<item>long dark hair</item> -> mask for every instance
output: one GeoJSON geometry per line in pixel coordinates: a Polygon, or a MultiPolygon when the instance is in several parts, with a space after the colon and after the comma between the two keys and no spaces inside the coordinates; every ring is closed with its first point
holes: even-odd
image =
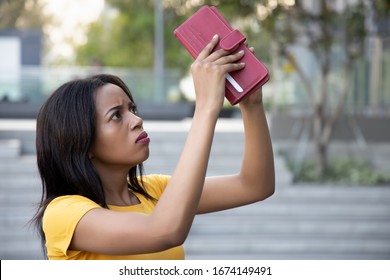
{"type": "MultiPolygon", "coordinates": [[[[88,78],[75,80],[66,83],[59,87],[47,100],[40,109],[37,119],[36,139],[37,163],[42,182],[42,195],[38,210],[33,219],[39,231],[44,252],[46,239],[42,227],[42,218],[47,205],[55,198],[66,195],[81,195],[90,199],[103,207],[107,209],[103,187],[99,176],[88,156],[89,151],[95,137],[96,123],[95,93],[97,89],[109,83],[119,86],[126,94],[134,105],[135,103],[129,89],[121,79],[115,76],[106,74],[100,74],[88,78]]],[[[129,188],[136,192],[140,193],[149,199],[154,199],[143,189],[142,180],[143,168],[142,163],[129,170],[128,174],[129,188]],[[137,180],[140,175],[141,181],[137,180]]]]}

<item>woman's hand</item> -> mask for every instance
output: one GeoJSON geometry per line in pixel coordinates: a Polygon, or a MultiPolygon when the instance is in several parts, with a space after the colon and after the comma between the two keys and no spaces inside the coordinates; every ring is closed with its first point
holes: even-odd
{"type": "MultiPolygon", "coordinates": [[[[260,88],[242,100],[239,104],[245,106],[249,105],[250,104],[261,104],[262,102],[262,89],[260,86],[260,88]]],[[[249,49],[254,55],[254,51],[255,52],[253,47],[250,47],[249,49]]],[[[245,44],[247,45],[247,43],[245,40],[245,44]]]]}
{"type": "Polygon", "coordinates": [[[244,54],[242,51],[232,55],[231,53],[222,49],[212,52],[219,40],[217,35],[213,37],[213,38],[202,51],[192,65],[191,70],[193,78],[196,96],[196,108],[208,109],[217,114],[218,114],[222,107],[224,99],[225,89],[225,77],[226,73],[239,70],[246,66],[242,63],[237,63],[238,60],[241,59],[244,54]]]}
{"type": "Polygon", "coordinates": [[[247,106],[252,104],[256,105],[257,104],[261,104],[262,102],[262,88],[260,88],[248,96],[243,99],[239,104],[243,106],[247,106]]]}
{"type": "MultiPolygon", "coordinates": [[[[245,141],[244,152],[240,172],[233,175],[209,177],[206,179],[201,199],[199,204],[198,213],[207,213],[229,209],[262,200],[272,195],[275,189],[275,175],[273,157],[272,145],[267,121],[262,103],[262,88],[246,97],[239,103],[242,114],[245,132],[245,141]]],[[[254,48],[248,48],[253,54],[254,48]]]]}

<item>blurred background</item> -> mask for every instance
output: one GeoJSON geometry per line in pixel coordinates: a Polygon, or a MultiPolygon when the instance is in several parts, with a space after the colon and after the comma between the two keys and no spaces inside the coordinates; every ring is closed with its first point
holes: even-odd
{"type": "MultiPolygon", "coordinates": [[[[152,139],[150,159],[145,163],[146,173],[171,173],[179,156],[193,111],[194,97],[189,70],[192,58],[173,35],[174,29],[203,5],[215,5],[234,27],[246,35],[250,46],[256,47],[256,55],[268,68],[271,78],[263,89],[265,106],[274,147],[277,190],[273,197],[255,205],[197,217],[186,245],[188,259],[390,259],[390,0],[91,0],[0,0],[0,259],[43,259],[37,236],[28,222],[35,212],[41,189],[35,161],[35,119],[40,106],[53,90],[66,81],[99,73],[111,73],[120,76],[131,89],[152,139]]],[[[227,174],[238,171],[242,151],[243,131],[239,109],[226,103],[218,123],[208,175],[227,174]]]]}

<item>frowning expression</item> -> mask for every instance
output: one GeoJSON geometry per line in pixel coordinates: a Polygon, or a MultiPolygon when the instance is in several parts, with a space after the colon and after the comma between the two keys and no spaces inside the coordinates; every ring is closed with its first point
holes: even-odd
{"type": "Polygon", "coordinates": [[[90,156],[93,162],[96,167],[102,166],[124,168],[130,168],[142,162],[148,158],[149,154],[149,144],[150,140],[147,134],[143,129],[143,120],[137,115],[136,106],[121,88],[113,84],[107,84],[97,90],[95,95],[96,111],[96,132],[95,139],[90,150],[90,156]]]}

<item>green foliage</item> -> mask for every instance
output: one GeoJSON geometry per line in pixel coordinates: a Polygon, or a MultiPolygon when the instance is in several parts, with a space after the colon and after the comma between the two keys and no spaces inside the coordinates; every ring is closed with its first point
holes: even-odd
{"type": "MultiPolygon", "coordinates": [[[[317,164],[311,161],[305,161],[301,167],[301,171],[296,181],[299,182],[311,182],[330,183],[343,184],[364,185],[390,184],[390,176],[373,168],[368,162],[362,160],[346,159],[331,160],[322,177],[317,164]]],[[[287,164],[291,170],[294,170],[294,163],[290,162],[287,164]]]]}
{"type": "MultiPolygon", "coordinates": [[[[173,35],[174,29],[202,5],[216,5],[225,17],[234,25],[239,23],[239,29],[247,36],[249,45],[255,47],[257,56],[267,64],[270,60],[270,44],[272,40],[277,41],[282,46],[287,46],[295,41],[298,29],[302,32],[302,28],[295,28],[297,22],[302,27],[314,28],[323,22],[330,23],[329,36],[311,41],[316,47],[321,47],[329,46],[335,39],[336,31],[340,30],[340,22],[346,22],[355,27],[354,31],[346,33],[352,35],[362,31],[361,24],[365,22],[360,19],[364,14],[364,9],[355,5],[350,7],[340,15],[330,9],[318,16],[304,12],[301,1],[297,0],[294,7],[283,6],[283,1],[277,1],[278,5],[270,8],[271,1],[265,0],[207,0],[201,1],[179,0],[164,0],[164,7],[165,67],[179,69],[186,72],[193,59],[180,44],[173,35]],[[269,13],[266,18],[259,18],[257,12],[260,4],[266,7],[269,13]]],[[[104,16],[97,22],[91,25],[88,35],[88,42],[77,50],[77,64],[88,65],[99,59],[103,65],[110,66],[148,68],[153,67],[154,55],[154,0],[106,0],[106,4],[118,12],[117,17],[104,16]]],[[[388,0],[374,0],[374,8],[388,11],[388,0]]]]}
{"type": "MultiPolygon", "coordinates": [[[[77,50],[77,63],[83,65],[90,65],[97,61],[106,66],[140,68],[152,68],[154,63],[154,6],[152,1],[109,0],[107,3],[117,10],[118,14],[112,18],[108,17],[92,24],[89,29],[87,44],[80,46],[77,50]]],[[[177,16],[174,10],[167,8],[164,12],[165,51],[166,67],[186,70],[190,64],[192,58],[173,36],[173,30],[185,19],[177,16]]]]}
{"type": "Polygon", "coordinates": [[[177,15],[173,8],[165,8],[164,13],[164,22],[165,26],[164,29],[165,51],[165,59],[166,67],[168,68],[181,70],[183,76],[188,70],[190,65],[193,61],[192,57],[179,42],[173,35],[175,28],[185,21],[186,17],[184,16],[177,15]]]}
{"type": "Polygon", "coordinates": [[[120,12],[113,18],[108,17],[92,24],[89,30],[87,43],[78,48],[76,61],[80,64],[85,65],[89,65],[94,61],[99,60],[102,65],[122,67],[131,67],[136,68],[151,67],[153,62],[153,31],[154,27],[153,8],[146,3],[134,6],[137,1],[133,2],[126,1],[113,1],[118,7],[120,12]],[[129,6],[125,9],[124,5],[129,2],[129,6]]]}
{"type": "Polygon", "coordinates": [[[378,17],[383,17],[385,18],[389,16],[390,10],[390,1],[388,0],[373,0],[373,6],[375,10],[378,17]]]}
{"type": "MultiPolygon", "coordinates": [[[[153,68],[154,58],[154,5],[152,0],[107,0],[106,4],[118,12],[117,16],[113,17],[103,15],[101,20],[90,25],[86,44],[76,48],[76,62],[81,65],[90,65],[98,60],[103,65],[108,66],[142,68],[153,68]]],[[[200,6],[194,6],[186,9],[184,13],[179,12],[179,6],[188,6],[187,1],[176,1],[175,5],[164,7],[164,17],[165,63],[166,68],[180,69],[183,74],[188,71],[193,59],[174,36],[172,31],[189,17],[200,6]]],[[[247,35],[250,46],[255,47],[257,55],[264,61],[269,60],[269,51],[270,35],[259,27],[259,23],[254,16],[256,1],[238,1],[228,0],[218,6],[223,14],[232,22],[242,17],[252,17],[252,24],[248,27],[244,27],[242,31],[247,35]]],[[[205,1],[204,4],[217,5],[222,1],[205,1]]]]}
{"type": "Polygon", "coordinates": [[[0,29],[12,29],[16,28],[21,29],[42,29],[43,26],[50,21],[50,18],[43,13],[43,4],[38,0],[0,0],[0,29]]]}

